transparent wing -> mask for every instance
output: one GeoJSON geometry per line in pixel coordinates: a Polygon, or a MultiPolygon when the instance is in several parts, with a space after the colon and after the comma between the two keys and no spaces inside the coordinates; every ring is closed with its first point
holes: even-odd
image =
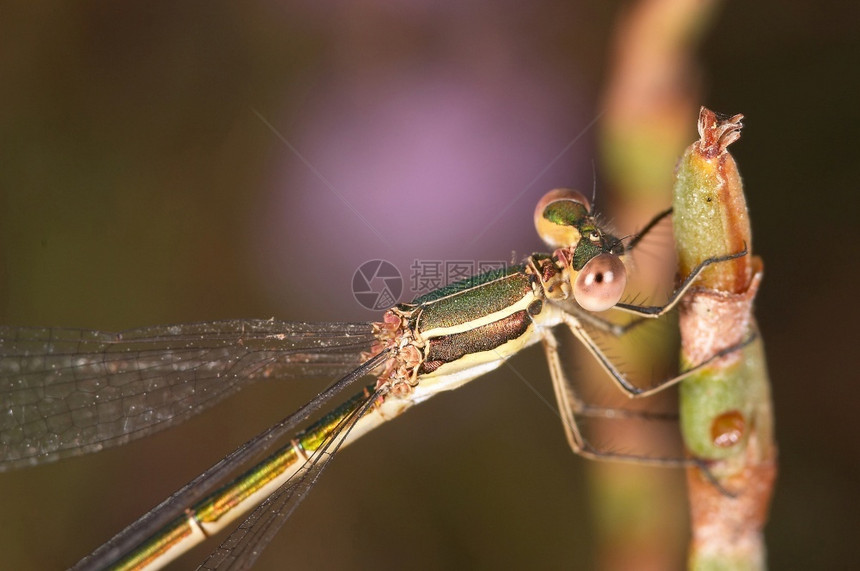
{"type": "Polygon", "coordinates": [[[375,400],[386,389],[380,389],[361,401],[349,416],[343,419],[329,437],[308,459],[300,470],[257,507],[199,567],[197,571],[236,571],[249,569],[308,493],[346,438],[357,420],[369,410],[375,400]]]}
{"type": "Polygon", "coordinates": [[[54,328],[17,328],[0,326],[0,471],[46,462],[121,444],[180,423],[257,379],[314,376],[337,377],[361,364],[361,352],[369,350],[374,340],[370,323],[295,323],[272,320],[229,320],[204,323],[147,327],[118,333],[54,328]]]}
{"type": "MultiPolygon", "coordinates": [[[[389,351],[385,350],[364,362],[314,397],[311,401],[244,444],[202,473],[74,566],[72,570],[79,571],[112,568],[119,560],[137,548],[165,525],[202,499],[239,468],[272,448],[335,397],[389,359],[389,351]]],[[[342,419],[324,442],[311,457],[300,472],[294,475],[284,486],[302,485],[302,491],[295,501],[294,506],[304,497],[316,477],[309,482],[304,475],[309,472],[319,474],[323,466],[313,468],[338,434],[344,433],[345,425],[352,426],[382,389],[369,396],[362,392],[346,403],[342,419]]],[[[344,441],[342,436],[337,443],[344,441]]]]}

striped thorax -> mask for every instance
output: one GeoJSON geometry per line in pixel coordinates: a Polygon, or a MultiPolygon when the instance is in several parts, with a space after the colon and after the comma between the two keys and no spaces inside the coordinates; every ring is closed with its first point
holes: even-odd
{"type": "Polygon", "coordinates": [[[382,321],[374,324],[378,340],[374,353],[390,348],[396,349],[379,378],[378,386],[389,385],[391,394],[419,402],[439,391],[452,389],[499,366],[505,359],[541,338],[536,334],[541,328],[554,326],[562,322],[562,310],[553,303],[573,299],[585,310],[601,311],[612,307],[620,298],[626,282],[626,273],[622,258],[624,248],[620,240],[602,230],[594,219],[587,198],[575,191],[557,189],[547,194],[539,203],[535,213],[536,227],[543,240],[555,251],[551,254],[532,254],[523,264],[474,276],[392,308],[385,313],[382,321]]]}

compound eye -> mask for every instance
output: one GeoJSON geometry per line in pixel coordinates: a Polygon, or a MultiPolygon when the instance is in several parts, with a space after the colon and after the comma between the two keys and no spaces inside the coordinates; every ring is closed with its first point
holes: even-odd
{"type": "Polygon", "coordinates": [[[596,256],[586,263],[577,276],[574,286],[574,297],[578,304],[584,309],[595,312],[604,311],[611,308],[620,300],[626,285],[626,268],[618,256],[606,253],[596,256]]]}
{"type": "Polygon", "coordinates": [[[537,204],[534,214],[535,227],[544,242],[552,249],[575,245],[581,237],[578,227],[590,216],[591,205],[587,198],[581,193],[572,189],[558,188],[546,193],[537,204]]]}

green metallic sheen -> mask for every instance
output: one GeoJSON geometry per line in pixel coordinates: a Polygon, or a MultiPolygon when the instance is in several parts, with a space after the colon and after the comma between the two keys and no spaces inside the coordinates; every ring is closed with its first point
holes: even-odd
{"type": "Polygon", "coordinates": [[[599,243],[593,243],[589,240],[585,239],[581,239],[574,251],[572,265],[574,270],[579,271],[584,267],[586,263],[599,254],[603,253],[603,249],[599,243]]]}
{"type": "Polygon", "coordinates": [[[421,305],[453,294],[458,292],[476,287],[498,279],[504,277],[515,274],[522,274],[525,269],[525,264],[517,264],[508,267],[492,270],[463,279],[418,297],[413,300],[410,305],[421,305]]]}
{"type": "Polygon", "coordinates": [[[543,212],[543,217],[552,223],[564,226],[572,226],[578,228],[581,226],[583,220],[589,218],[589,214],[584,205],[573,200],[557,200],[547,205],[543,212]]]}
{"type": "Polygon", "coordinates": [[[181,515],[165,526],[164,530],[154,539],[146,543],[115,565],[111,566],[112,571],[125,571],[139,568],[156,560],[160,555],[174,544],[180,541],[192,532],[186,517],[181,515]]]}
{"type": "Polygon", "coordinates": [[[298,434],[296,438],[303,450],[309,453],[313,453],[326,443],[332,435],[337,432],[338,426],[361,408],[368,397],[374,391],[375,385],[369,385],[366,390],[355,395],[304,431],[298,434]]]}
{"type": "MultiPolygon", "coordinates": [[[[235,508],[262,487],[301,459],[294,444],[296,440],[303,450],[311,454],[325,444],[328,439],[337,432],[340,425],[363,406],[370,393],[362,391],[297,435],[294,441],[287,444],[269,456],[264,461],[217,490],[194,506],[190,511],[200,523],[215,522],[235,508]]],[[[160,553],[185,537],[191,532],[186,516],[181,516],[165,526],[159,533],[115,565],[112,569],[133,569],[150,559],[155,559],[160,553]]],[[[372,391],[375,385],[369,385],[368,390],[372,391]]]]}
{"type": "Polygon", "coordinates": [[[488,272],[460,282],[416,300],[421,307],[421,311],[418,321],[418,326],[421,330],[426,331],[442,327],[450,327],[461,325],[507,308],[515,304],[525,296],[533,293],[529,277],[523,271],[522,265],[508,270],[488,272]]]}
{"type": "Polygon", "coordinates": [[[262,463],[238,478],[195,506],[193,511],[200,522],[215,522],[263,486],[296,462],[299,457],[291,443],[290,444],[283,447],[271,455],[262,463]]]}

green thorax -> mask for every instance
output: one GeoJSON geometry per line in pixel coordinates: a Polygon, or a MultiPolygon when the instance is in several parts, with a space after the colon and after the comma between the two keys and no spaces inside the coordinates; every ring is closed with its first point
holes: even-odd
{"type": "Polygon", "coordinates": [[[402,304],[398,306],[401,310],[410,311],[420,319],[420,329],[425,330],[457,326],[510,308],[528,296],[534,296],[531,278],[525,273],[525,265],[519,264],[507,268],[490,271],[470,277],[416,298],[411,304],[402,304]]]}

